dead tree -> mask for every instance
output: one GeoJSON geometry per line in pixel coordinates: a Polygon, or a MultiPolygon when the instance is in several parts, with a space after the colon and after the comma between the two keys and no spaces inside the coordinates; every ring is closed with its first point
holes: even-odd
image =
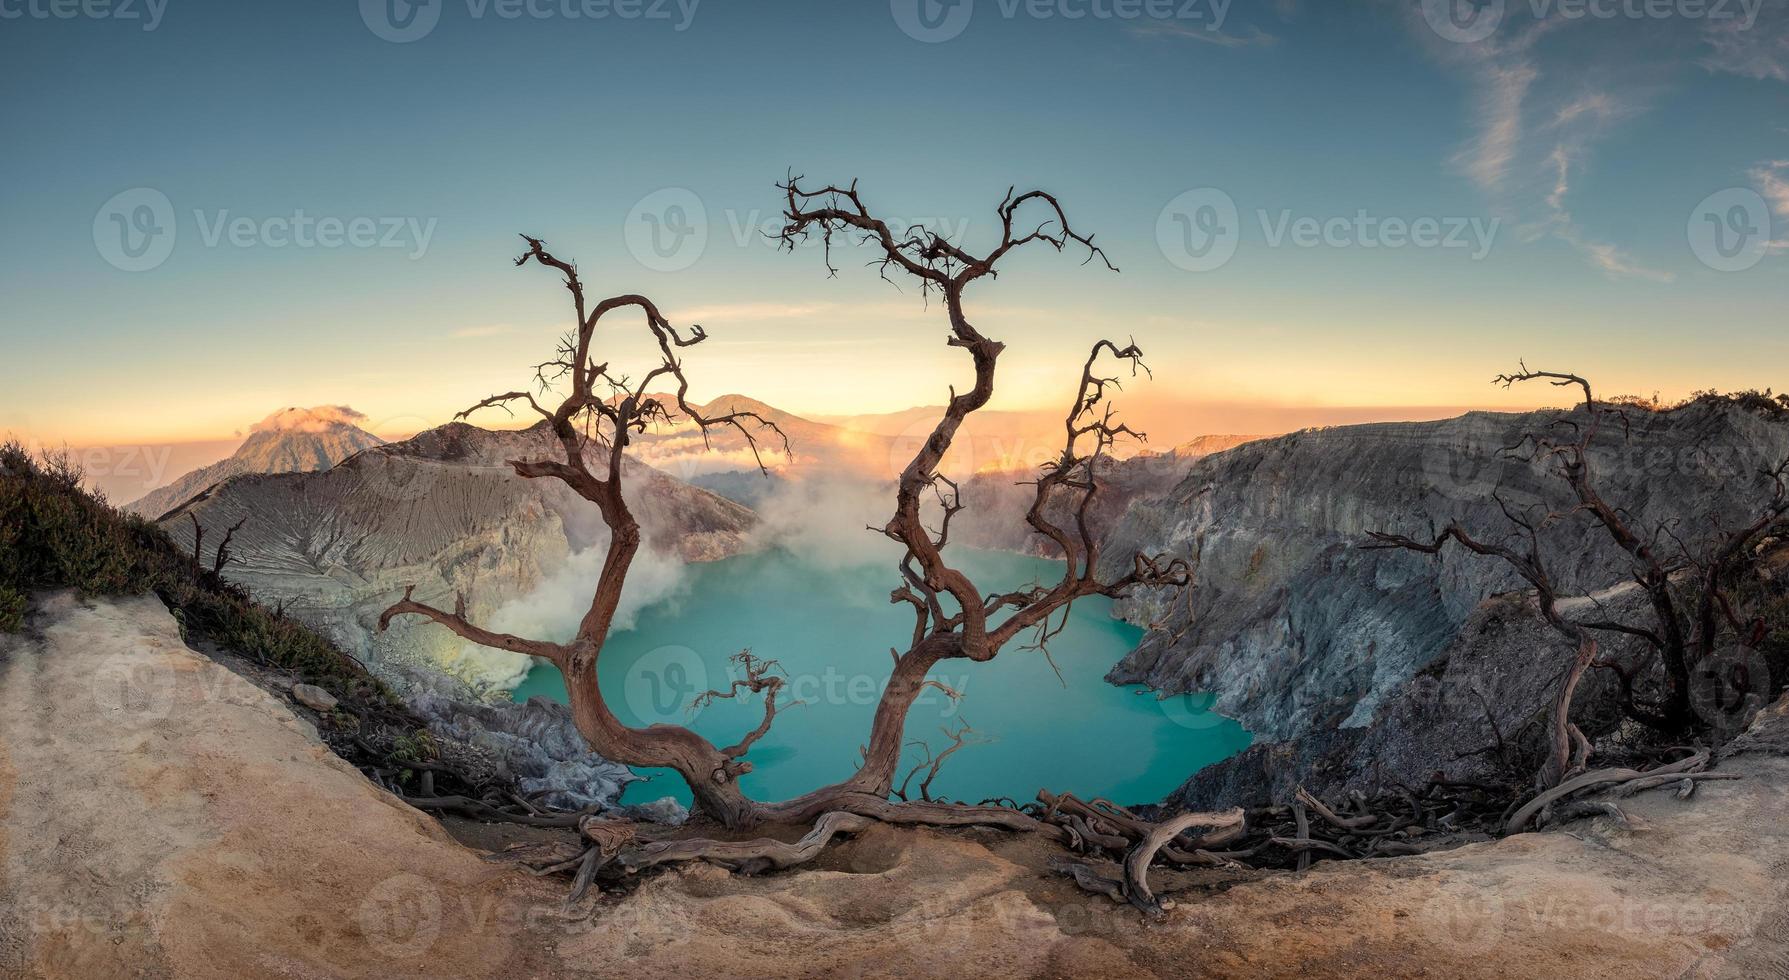
{"type": "MultiPolygon", "coordinates": [[[[699,324],[679,333],[647,297],[630,294],[611,297],[588,308],[583,283],[575,267],[551,254],[540,240],[523,236],[528,248],[516,261],[518,267],[532,261],[562,273],[576,315],[575,326],[559,345],[555,358],[537,366],[536,380],[543,395],[558,383],[567,389],[558,405],[549,410],[529,391],[512,391],[487,398],[456,416],[462,419],[481,409],[522,405],[544,419],[559,445],[563,458],[510,460],[510,467],[523,479],[555,478],[595,505],[611,536],[591,603],[572,639],[559,643],[493,632],[467,621],[463,596],[451,612],[415,600],[410,591],[381,615],[381,631],[398,615],[417,614],[472,642],[548,660],[563,673],[575,725],[597,752],[623,764],[674,769],[690,786],[697,806],[730,827],[750,823],[756,807],[738,792],[737,777],[751,766],[742,758],[754,738],[723,750],[682,725],[628,726],[613,714],[598,685],[597,666],[630,568],[642,541],[642,531],[622,491],[625,454],[631,438],[675,414],[694,423],[704,433],[724,425],[742,434],[756,455],[761,432],[786,442],[777,426],[750,410],[707,416],[687,402],[688,383],[677,352],[707,339],[699,324]],[[596,328],[605,317],[625,311],[639,312],[656,344],[659,362],[633,382],[598,358],[593,345],[596,328]],[[673,386],[672,405],[647,392],[673,386]]],[[[774,689],[766,701],[767,720],[775,711],[774,689]]]]}
{"type": "MultiPolygon", "coordinates": [[[[209,571],[213,577],[220,576],[223,569],[234,556],[230,548],[235,533],[245,525],[247,518],[245,517],[226,530],[223,538],[216,547],[212,564],[209,571]]],[[[196,515],[189,511],[188,515],[193,527],[193,555],[195,570],[202,576],[206,571],[203,560],[203,552],[204,530],[196,515]]]]}
{"type": "MultiPolygon", "coordinates": [[[[988,661],[1019,636],[1032,633],[1039,648],[1061,630],[1070,604],[1089,595],[1117,596],[1134,586],[1185,586],[1190,574],[1185,561],[1139,555],[1112,581],[1098,578],[1099,544],[1087,518],[1096,493],[1095,465],[1119,438],[1139,436],[1116,419],[1106,397],[1121,384],[1101,366],[1109,360],[1134,372],[1141,368],[1141,350],[1104,340],[1093,345],[1065,419],[1061,454],[1042,469],[1026,522],[1061,548],[1065,571],[1056,582],[1005,593],[985,592],[945,555],[951,517],[961,509],[954,485],[937,471],[962,424],[992,398],[1002,344],[977,332],[964,310],[965,292],[1013,251],[1037,244],[1082,250],[1115,271],[1092,239],[1073,230],[1055,197],[1040,191],[1006,195],[997,209],[999,243],[980,255],[919,227],[898,231],[870,213],[854,186],[805,188],[794,177],[781,186],[787,204],[779,241],[788,248],[816,233],[824,239],[829,273],[835,235],[851,236],[870,246],[885,279],[892,270],[916,279],[925,295],[941,299],[950,329],[949,346],[964,349],[975,369],[975,385],[952,395],[941,418],[900,474],[893,515],[880,532],[904,547],[891,602],[912,606],[915,621],[906,651],[894,650],[891,677],[877,706],[857,772],[840,782],[783,802],[755,802],[741,791],[737,780],[753,766],[746,756],[774,721],[781,680],[760,660],[747,656],[746,679],[701,697],[712,700],[749,691],[766,699],[763,722],[733,745],[720,747],[682,725],[630,728],[613,715],[598,682],[597,666],[641,531],[622,494],[622,466],[630,438],[655,423],[687,418],[703,431],[729,425],[758,450],[754,432],[782,433],[750,411],[707,417],[686,401],[687,383],[677,352],[707,337],[698,325],[680,334],[643,295],[617,296],[588,309],[577,269],[531,237],[517,265],[532,261],[562,273],[576,312],[576,328],[538,373],[543,393],[551,382],[565,383],[564,399],[551,409],[526,390],[494,395],[465,411],[521,405],[543,418],[557,438],[564,459],[510,461],[519,477],[559,479],[597,506],[612,536],[590,607],[571,641],[557,643],[493,632],[467,621],[463,598],[450,613],[406,596],[382,614],[381,629],[400,615],[420,615],[475,643],[546,659],[563,672],[575,723],[594,751],[627,765],[672,768],[690,785],[696,809],[733,830],[768,821],[804,822],[839,812],[895,823],[996,826],[1070,836],[1061,826],[1007,806],[891,801],[908,710],[924,689],[941,686],[926,675],[949,660],[988,661]],[[599,360],[592,341],[599,320],[626,307],[643,314],[661,359],[634,384],[599,360]],[[1060,490],[1081,495],[1070,527],[1046,517],[1045,501],[1060,490]],[[645,394],[663,384],[674,384],[673,405],[645,394]],[[934,530],[925,521],[928,501],[942,513],[934,530]],[[1021,209],[1037,211],[1038,224],[1022,224],[1021,209]]],[[[617,864],[634,869],[673,859],[709,858],[745,867],[803,857],[783,844],[687,840],[618,854],[617,864]]],[[[810,836],[817,840],[860,824],[834,815],[810,836]]]]}
{"type": "Polygon", "coordinates": [[[1537,778],[1543,789],[1554,787],[1583,770],[1590,744],[1570,719],[1572,699],[1585,673],[1592,668],[1612,671],[1619,679],[1624,714],[1666,734],[1679,735],[1699,727],[1690,696],[1694,667],[1715,655],[1724,641],[1756,646],[1763,634],[1762,619],[1741,617],[1731,589],[1741,572],[1752,567],[1763,544],[1785,535],[1784,517],[1789,514],[1789,458],[1764,472],[1773,489],[1753,520],[1734,529],[1713,521],[1713,538],[1699,546],[1684,540],[1669,523],[1642,530],[1631,513],[1607,500],[1600,491],[1591,456],[1595,439],[1609,426],[1619,425],[1625,438],[1629,421],[1622,408],[1595,399],[1589,382],[1576,374],[1530,370],[1524,366],[1494,380],[1505,387],[1536,380],[1581,390],[1584,402],[1574,415],[1559,419],[1543,433],[1530,434],[1504,452],[1547,467],[1571,489],[1571,506],[1559,511],[1517,510],[1495,497],[1515,534],[1493,542],[1473,535],[1455,522],[1426,540],[1374,531],[1370,548],[1400,548],[1438,556],[1450,540],[1474,554],[1501,559],[1533,588],[1542,618],[1577,652],[1560,681],[1550,717],[1548,758],[1537,778]],[[1543,554],[1543,532],[1581,514],[1600,527],[1630,560],[1629,575],[1647,596],[1652,623],[1568,619],[1559,612],[1560,592],[1543,554]],[[1618,634],[1640,639],[1648,653],[1638,660],[1624,660],[1600,649],[1598,634],[1618,634]],[[1642,680],[1656,674],[1656,697],[1642,694],[1642,680]]]}

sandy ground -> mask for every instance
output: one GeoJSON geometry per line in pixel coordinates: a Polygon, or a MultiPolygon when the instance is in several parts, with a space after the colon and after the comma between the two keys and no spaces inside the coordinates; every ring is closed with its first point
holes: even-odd
{"type": "Polygon", "coordinates": [[[1046,870],[1054,851],[1040,841],[987,832],[938,833],[877,828],[828,852],[815,868],[753,879],[699,866],[650,878],[634,892],[561,913],[562,881],[541,881],[492,865],[338,761],[281,701],[183,646],[169,614],[152,599],[85,604],[57,595],[41,606],[31,633],[0,642],[0,976],[63,977],[515,977],[1000,976],[1789,977],[1789,759],[1748,754],[1724,765],[1746,779],[1705,784],[1691,802],[1654,792],[1622,803],[1646,827],[1625,831],[1601,820],[1430,856],[1335,865],[1215,889],[1190,876],[1157,875],[1177,892],[1178,907],[1159,924],[1076,890],[1046,870]]]}

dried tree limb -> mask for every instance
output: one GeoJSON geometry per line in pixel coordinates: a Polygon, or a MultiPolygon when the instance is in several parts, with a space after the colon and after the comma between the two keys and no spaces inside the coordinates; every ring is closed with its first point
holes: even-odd
{"type": "Polygon", "coordinates": [[[656,841],[622,849],[615,859],[632,873],[661,864],[700,860],[733,870],[749,873],[792,867],[813,860],[836,835],[862,832],[877,822],[870,817],[838,811],[822,814],[807,834],[794,844],[765,837],[741,842],[693,838],[656,841]]]}
{"type": "Polygon", "coordinates": [[[1223,813],[1187,812],[1165,821],[1149,832],[1127,855],[1124,862],[1124,891],[1127,899],[1146,914],[1161,915],[1165,906],[1151,891],[1147,878],[1149,866],[1158,851],[1184,831],[1194,826],[1204,826],[1216,828],[1239,827],[1244,823],[1244,812],[1239,808],[1223,813]]]}
{"type": "Polygon", "coordinates": [[[1614,768],[1591,771],[1569,780],[1538,795],[1511,815],[1504,829],[1505,834],[1519,833],[1535,815],[1554,802],[1587,790],[1612,786],[1620,793],[1626,784],[1635,786],[1636,791],[1685,780],[1738,778],[1735,774],[1703,772],[1710,760],[1709,752],[1702,751],[1677,762],[1664,765],[1642,772],[1626,768],[1614,768]]]}

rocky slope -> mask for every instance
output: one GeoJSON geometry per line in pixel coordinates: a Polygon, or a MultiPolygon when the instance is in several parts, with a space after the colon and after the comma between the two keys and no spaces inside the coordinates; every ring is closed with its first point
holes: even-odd
{"type": "MultiPolygon", "coordinates": [[[[409,666],[452,675],[475,685],[512,685],[529,666],[525,657],[466,645],[443,629],[413,621],[396,623],[385,635],[375,631],[379,613],[413,584],[418,599],[452,607],[456,593],[464,593],[473,619],[484,622],[501,606],[532,593],[561,573],[574,579],[586,570],[567,559],[608,541],[596,508],[555,480],[522,480],[506,464],[507,459],[556,457],[557,445],[542,426],[520,431],[491,431],[455,422],[403,441],[366,450],[323,472],[233,477],[162,519],[176,539],[190,541],[189,514],[206,529],[207,553],[239,521],[225,575],[305,621],[390,676],[409,666]]],[[[737,553],[754,517],[744,508],[632,461],[623,470],[630,502],[646,533],[646,546],[634,570],[642,588],[672,575],[680,562],[713,560],[737,553]]],[[[569,595],[589,581],[561,582],[569,595]]]]}
{"type": "MultiPolygon", "coordinates": [[[[1145,593],[1119,605],[1121,614],[1152,629],[1141,645],[1109,674],[1116,683],[1144,683],[1170,692],[1213,691],[1220,711],[1241,720],[1261,741],[1276,742],[1366,725],[1405,684],[1463,639],[1462,629],[1483,601],[1520,583],[1501,563],[1452,552],[1438,560],[1406,553],[1362,550],[1369,531],[1384,530],[1422,536],[1454,519],[1494,536],[1509,528],[1495,495],[1514,507],[1562,505],[1566,489],[1538,466],[1505,458],[1499,451],[1550,425],[1570,422],[1569,413],[1526,414],[1475,413],[1439,422],[1378,424],[1306,431],[1242,446],[1198,461],[1170,493],[1134,503],[1106,544],[1113,572],[1133,551],[1168,552],[1193,562],[1198,583],[1180,598],[1145,593]]],[[[1737,522],[1770,495],[1759,469],[1789,456],[1789,419],[1728,404],[1697,404],[1674,412],[1635,412],[1630,433],[1604,432],[1593,461],[1605,496],[1627,507],[1645,527],[1674,518],[1685,536],[1706,533],[1708,514],[1737,522]]],[[[1553,530],[1547,539],[1555,575],[1568,595],[1598,592],[1626,580],[1626,565],[1603,531],[1580,519],[1553,530]]]]}
{"type": "Polygon", "coordinates": [[[1760,718],[1749,751],[1721,764],[1743,779],[1705,784],[1689,802],[1660,791],[1620,802],[1638,830],[1596,821],[1420,857],[1342,863],[1218,884],[1217,871],[1152,876],[1178,906],[1159,924],[1076,889],[1046,866],[1060,851],[1034,837],[978,832],[947,834],[879,827],[832,849],[808,870],[744,878],[702,865],[650,878],[637,889],[561,912],[564,879],[535,879],[491,863],[339,761],[282,702],[182,645],[176,623],[153,598],[82,603],[65,593],[40,604],[25,636],[0,636],[0,976],[289,977],[1089,976],[1546,977],[1764,977],[1789,970],[1789,825],[1779,818],[1789,775],[1789,704],[1760,718]]]}
{"type": "Polygon", "coordinates": [[[357,427],[366,417],[345,406],[323,406],[312,408],[284,408],[251,427],[250,435],[228,458],[188,473],[124,506],[124,509],[154,520],[222,480],[243,474],[321,471],[364,449],[383,444],[383,440],[357,427]]]}
{"type": "MultiPolygon", "coordinates": [[[[1035,497],[1036,469],[1019,470],[993,470],[978,473],[962,482],[960,491],[965,510],[952,522],[954,539],[973,547],[1010,551],[1047,557],[1057,553],[1052,541],[1032,530],[1023,518],[1035,497]]],[[[1133,501],[1163,496],[1183,480],[1195,461],[1264,437],[1241,435],[1207,435],[1163,452],[1143,452],[1127,458],[1106,460],[1101,469],[1100,494],[1090,515],[1095,532],[1104,535],[1115,529],[1133,501]]],[[[1076,495],[1064,492],[1062,505],[1052,509],[1052,514],[1062,527],[1072,526],[1073,518],[1069,508],[1076,495]]]]}
{"type": "Polygon", "coordinates": [[[545,901],[547,889],[519,876],[501,876],[447,836],[437,822],[372,786],[275,697],[186,647],[174,619],[155,597],[82,602],[63,592],[40,601],[27,635],[0,638],[0,974],[9,977],[371,977],[413,972],[393,957],[427,946],[458,976],[537,975],[553,961],[535,927],[522,919],[499,928],[445,932],[414,929],[406,917],[444,893],[482,908],[522,909],[545,901]]]}

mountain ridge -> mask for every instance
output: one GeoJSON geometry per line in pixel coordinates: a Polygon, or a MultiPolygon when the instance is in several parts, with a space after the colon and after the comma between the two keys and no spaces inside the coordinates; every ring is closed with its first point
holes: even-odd
{"type": "MultiPolygon", "coordinates": [[[[377,627],[380,612],[412,585],[419,600],[451,606],[464,593],[472,617],[484,622],[502,606],[575,571],[570,559],[608,541],[598,509],[557,480],[519,478],[507,461],[559,457],[561,447],[544,422],[520,430],[490,430],[457,420],[397,442],[368,447],[324,471],[238,475],[214,485],[158,520],[190,547],[189,521],[196,520],[211,543],[240,522],[223,575],[266,598],[281,600],[290,613],[395,678],[409,667],[453,675],[475,686],[514,684],[527,669],[526,657],[471,647],[432,624],[402,620],[383,633],[377,627]]],[[[628,498],[646,536],[640,566],[714,560],[740,552],[757,519],[750,510],[628,458],[622,467],[628,498]]],[[[592,467],[606,466],[607,452],[593,445],[588,451],[592,467]]]]}
{"type": "Polygon", "coordinates": [[[249,436],[231,455],[215,463],[191,471],[123,506],[125,510],[156,521],[202,492],[231,477],[245,474],[307,472],[326,469],[365,449],[385,444],[384,440],[358,427],[367,417],[344,405],[291,408],[279,409],[251,427],[249,436]]]}

